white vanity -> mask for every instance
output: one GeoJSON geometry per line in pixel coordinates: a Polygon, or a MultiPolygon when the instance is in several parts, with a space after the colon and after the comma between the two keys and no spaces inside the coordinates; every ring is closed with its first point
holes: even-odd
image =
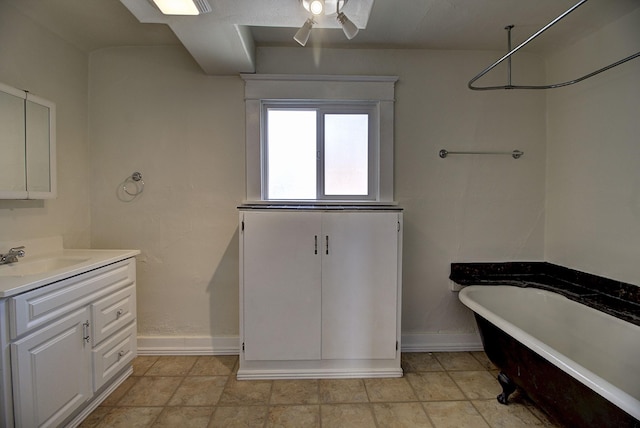
{"type": "Polygon", "coordinates": [[[402,213],[398,207],[288,207],[242,206],[240,210],[240,364],[237,377],[241,379],[282,378],[402,377],[400,356],[402,213]]]}
{"type": "Polygon", "coordinates": [[[136,354],[136,279],[135,256],[140,252],[136,250],[63,250],[61,238],[51,238],[37,250],[30,252],[30,245],[25,244],[27,255],[15,263],[0,265],[0,427],[76,426],[132,373],[131,363],[136,354]]]}

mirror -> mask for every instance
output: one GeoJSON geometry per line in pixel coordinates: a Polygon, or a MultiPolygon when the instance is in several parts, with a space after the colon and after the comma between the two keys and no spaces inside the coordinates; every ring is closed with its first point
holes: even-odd
{"type": "Polygon", "coordinates": [[[26,158],[24,105],[25,97],[24,91],[21,95],[18,91],[11,91],[12,88],[6,88],[0,87],[0,153],[3,153],[0,157],[0,191],[17,192],[25,192],[21,196],[26,197],[26,158]]]}
{"type": "Polygon", "coordinates": [[[0,199],[47,199],[56,197],[55,150],[55,104],[31,94],[0,83],[0,154],[0,199]]]}

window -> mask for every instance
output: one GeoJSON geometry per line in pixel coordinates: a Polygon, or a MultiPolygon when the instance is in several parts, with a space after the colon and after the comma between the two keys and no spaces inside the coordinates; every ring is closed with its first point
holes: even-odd
{"type": "Polygon", "coordinates": [[[289,103],[264,103],[262,114],[264,129],[262,135],[262,153],[265,200],[375,200],[377,138],[375,138],[376,110],[373,104],[339,104],[317,103],[311,104],[289,103]]]}
{"type": "Polygon", "coordinates": [[[246,128],[246,152],[247,202],[276,201],[324,202],[339,201],[393,202],[393,110],[395,77],[331,76],[250,75],[241,75],[245,82],[246,128]]]}

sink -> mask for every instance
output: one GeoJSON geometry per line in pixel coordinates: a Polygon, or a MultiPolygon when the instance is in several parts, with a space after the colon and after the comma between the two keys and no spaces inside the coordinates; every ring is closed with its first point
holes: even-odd
{"type": "Polygon", "coordinates": [[[22,276],[35,275],[60,270],[58,269],[68,268],[74,265],[82,263],[90,259],[87,258],[73,257],[57,256],[52,257],[41,258],[30,261],[26,260],[4,265],[0,265],[0,276],[22,276]]]}

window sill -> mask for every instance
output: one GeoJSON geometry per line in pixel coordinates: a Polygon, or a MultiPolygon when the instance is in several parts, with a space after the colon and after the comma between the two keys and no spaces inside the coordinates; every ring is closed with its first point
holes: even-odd
{"type": "Polygon", "coordinates": [[[402,210],[396,202],[386,202],[338,201],[332,202],[326,201],[245,201],[237,208],[243,210],[259,209],[290,210],[402,210]]]}

